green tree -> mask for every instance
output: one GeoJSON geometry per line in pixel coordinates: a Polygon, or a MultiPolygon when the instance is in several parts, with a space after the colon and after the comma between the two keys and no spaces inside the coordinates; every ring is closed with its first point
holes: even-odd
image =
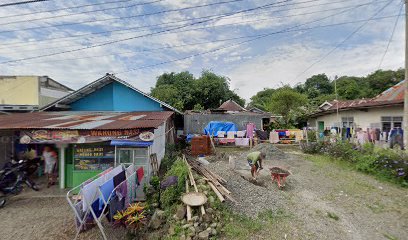
{"type": "Polygon", "coordinates": [[[296,91],[289,86],[284,86],[284,87],[277,89],[272,96],[268,105],[268,111],[281,115],[284,123],[285,127],[289,127],[293,126],[296,122],[296,118],[300,115],[299,113],[303,114],[305,108],[307,104],[307,96],[296,91]]]}
{"type": "Polygon", "coordinates": [[[374,97],[382,92],[398,83],[402,80],[404,79],[404,69],[400,69],[396,71],[388,70],[386,71],[382,70],[378,70],[373,73],[369,74],[366,78],[366,80],[368,83],[370,90],[368,93],[367,97],[374,97]]]}
{"type": "Polygon", "coordinates": [[[329,79],[326,74],[317,74],[319,75],[314,75],[306,80],[304,85],[304,89],[306,94],[311,94],[313,95],[308,97],[311,98],[316,97],[316,93],[317,95],[324,94],[332,94],[333,92],[333,87],[329,79]]]}
{"type": "Polygon", "coordinates": [[[250,98],[251,102],[247,105],[250,107],[256,107],[262,110],[267,110],[267,104],[268,104],[270,99],[275,91],[275,89],[268,88],[264,88],[266,89],[260,91],[255,95],[250,98]]]}
{"type": "Polygon", "coordinates": [[[195,78],[190,72],[170,73],[164,73],[158,77],[155,87],[151,89],[151,95],[175,107],[178,106],[180,110],[189,110],[199,107],[205,109],[217,108],[225,101],[231,99],[235,101],[242,106],[246,103],[244,100],[238,96],[235,92],[230,89],[229,79],[223,76],[218,75],[210,71],[204,70],[199,78],[195,78]]]}

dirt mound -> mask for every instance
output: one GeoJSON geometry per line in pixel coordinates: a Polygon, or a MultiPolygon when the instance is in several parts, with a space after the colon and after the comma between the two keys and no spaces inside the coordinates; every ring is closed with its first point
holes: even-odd
{"type": "Polygon", "coordinates": [[[247,153],[243,154],[242,158],[243,156],[246,160],[246,155],[250,152],[258,151],[266,154],[266,159],[280,159],[285,158],[285,153],[279,149],[275,146],[269,143],[261,143],[263,144],[259,144],[253,148],[247,153]]]}

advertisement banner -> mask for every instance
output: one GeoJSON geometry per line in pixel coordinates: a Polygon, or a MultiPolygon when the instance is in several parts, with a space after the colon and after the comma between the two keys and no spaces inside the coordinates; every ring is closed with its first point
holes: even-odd
{"type": "Polygon", "coordinates": [[[153,137],[152,139],[154,129],[123,129],[119,130],[29,130],[20,132],[20,144],[31,144],[42,143],[46,144],[67,143],[88,143],[101,142],[113,140],[129,140],[136,141],[141,140],[146,141],[146,136],[151,136],[148,140],[152,141],[153,137]]]}

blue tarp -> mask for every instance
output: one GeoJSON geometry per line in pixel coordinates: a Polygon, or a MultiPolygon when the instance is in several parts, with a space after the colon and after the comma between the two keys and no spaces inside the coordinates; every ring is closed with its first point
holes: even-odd
{"type": "Polygon", "coordinates": [[[207,124],[207,125],[204,129],[204,134],[207,135],[212,135],[216,136],[218,135],[218,131],[223,131],[227,132],[232,131],[238,131],[238,129],[234,123],[230,122],[212,121],[207,124]]]}

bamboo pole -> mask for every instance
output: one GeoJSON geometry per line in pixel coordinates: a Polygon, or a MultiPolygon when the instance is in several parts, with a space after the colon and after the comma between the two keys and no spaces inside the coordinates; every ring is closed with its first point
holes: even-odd
{"type": "MultiPolygon", "coordinates": [[[[190,206],[186,204],[187,212],[187,221],[191,221],[192,217],[192,213],[191,206],[190,206]]],[[[189,187],[188,182],[186,177],[186,193],[189,193],[189,187]]]]}
{"type": "Polygon", "coordinates": [[[212,184],[214,183],[208,182],[209,185],[215,193],[221,202],[224,202],[225,200],[225,199],[215,186],[212,184]]]}

